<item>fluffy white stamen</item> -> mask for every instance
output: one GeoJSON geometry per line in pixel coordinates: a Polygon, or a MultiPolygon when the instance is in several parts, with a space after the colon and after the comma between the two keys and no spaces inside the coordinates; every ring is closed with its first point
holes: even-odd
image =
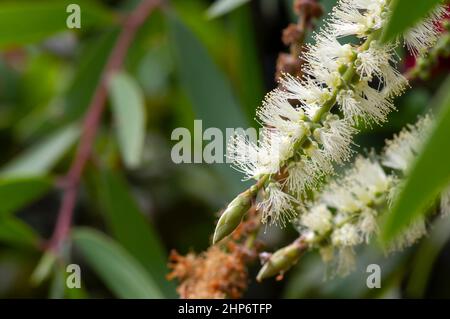
{"type": "Polygon", "coordinates": [[[297,213],[295,207],[300,203],[296,199],[282,191],[280,183],[271,183],[266,189],[265,200],[259,203],[257,207],[262,213],[262,217],[261,218],[263,223],[275,224],[284,227],[285,225],[296,217],[297,213]]]}

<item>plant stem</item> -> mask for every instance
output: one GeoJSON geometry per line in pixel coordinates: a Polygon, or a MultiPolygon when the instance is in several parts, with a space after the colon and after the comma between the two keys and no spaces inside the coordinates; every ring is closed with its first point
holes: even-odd
{"type": "Polygon", "coordinates": [[[161,5],[161,0],[142,0],[140,4],[127,16],[123,24],[122,30],[109,57],[98,84],[84,119],[81,138],[76,153],[75,157],[65,179],[63,187],[63,197],[54,231],[47,249],[57,252],[68,235],[71,225],[77,197],[78,189],[83,171],[91,154],[95,137],[100,124],[102,115],[104,111],[107,98],[107,87],[108,81],[112,74],[122,68],[127,53],[138,30],[153,10],[161,5]]]}

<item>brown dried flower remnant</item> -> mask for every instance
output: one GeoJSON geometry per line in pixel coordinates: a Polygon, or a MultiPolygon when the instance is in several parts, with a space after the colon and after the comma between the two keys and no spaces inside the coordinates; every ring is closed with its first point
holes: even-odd
{"type": "Polygon", "coordinates": [[[298,17],[297,23],[290,23],[283,31],[282,40],[285,45],[290,47],[290,53],[281,53],[279,54],[276,66],[276,74],[275,76],[278,81],[282,74],[287,73],[301,78],[302,72],[302,62],[301,57],[303,50],[303,43],[308,29],[312,27],[312,20],[320,17],[323,13],[322,7],[317,0],[296,0],[293,5],[294,11],[298,17]]]}
{"type": "Polygon", "coordinates": [[[177,291],[180,297],[184,299],[203,299],[208,298],[219,299],[230,298],[234,299],[241,298],[247,287],[248,283],[248,276],[247,265],[258,257],[259,245],[253,242],[253,238],[259,227],[259,220],[254,208],[252,207],[245,222],[241,224],[231,237],[224,242],[223,245],[216,245],[211,247],[206,251],[200,254],[189,253],[185,256],[180,255],[176,251],[172,251],[169,260],[169,268],[172,272],[167,276],[170,281],[176,279],[180,282],[177,291]]]}
{"type": "Polygon", "coordinates": [[[171,280],[177,278],[180,282],[177,291],[181,298],[186,299],[207,299],[212,298],[216,299],[233,298],[240,298],[247,287],[247,281],[248,279],[246,267],[241,255],[236,252],[228,253],[215,246],[213,246],[205,252],[199,255],[192,253],[182,256],[173,250],[171,254],[169,267],[173,270],[167,278],[171,280]]]}

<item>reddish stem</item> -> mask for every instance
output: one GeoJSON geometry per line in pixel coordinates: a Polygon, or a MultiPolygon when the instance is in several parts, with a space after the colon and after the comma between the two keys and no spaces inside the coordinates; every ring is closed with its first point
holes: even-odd
{"type": "Polygon", "coordinates": [[[161,0],[143,0],[125,19],[122,30],[109,57],[99,82],[84,119],[81,138],[77,150],[76,155],[66,176],[63,187],[63,196],[54,232],[50,240],[48,248],[53,251],[57,252],[69,233],[77,197],[79,183],[84,169],[91,154],[93,144],[102,116],[107,98],[107,87],[108,81],[111,75],[122,68],[128,50],[138,30],[153,10],[161,4],[161,0]]]}

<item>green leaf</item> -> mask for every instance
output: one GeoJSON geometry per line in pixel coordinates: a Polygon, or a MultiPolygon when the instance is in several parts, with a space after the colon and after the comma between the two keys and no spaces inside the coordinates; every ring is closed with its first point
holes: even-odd
{"type": "MultiPolygon", "coordinates": [[[[197,1],[176,1],[172,3],[174,9],[172,13],[176,13],[176,18],[180,20],[185,27],[190,31],[205,48],[213,60],[217,63],[225,67],[233,67],[234,63],[234,57],[230,57],[230,53],[237,51],[237,45],[234,33],[225,26],[223,22],[218,20],[209,20],[205,19],[205,13],[208,7],[205,2],[197,1]],[[227,43],[227,51],[217,45],[217,39],[227,43]]],[[[167,18],[167,11],[165,16],[167,18]]]]}
{"type": "Polygon", "coordinates": [[[391,4],[392,10],[392,15],[383,33],[383,41],[389,41],[395,39],[397,36],[402,34],[412,27],[413,27],[442,1],[440,0],[420,0],[416,1],[412,4],[412,0],[393,0],[391,4]]]}
{"type": "Polygon", "coordinates": [[[43,282],[45,280],[50,277],[52,272],[54,269],[56,265],[57,258],[55,254],[53,252],[47,251],[42,256],[38,264],[32,274],[30,280],[32,284],[32,285],[37,286],[43,282]]]}
{"type": "Polygon", "coordinates": [[[39,239],[38,235],[34,232],[32,228],[25,223],[19,219],[12,216],[6,217],[0,217],[0,241],[15,245],[31,247],[36,248],[38,244],[39,239]]]}
{"type": "Polygon", "coordinates": [[[58,265],[57,265],[54,270],[52,276],[50,284],[48,291],[48,298],[51,299],[60,299],[64,298],[64,293],[66,289],[66,282],[67,274],[64,268],[58,265]]]}
{"type": "Polygon", "coordinates": [[[237,59],[237,68],[239,71],[239,82],[237,86],[242,101],[245,107],[247,118],[253,119],[252,125],[256,125],[255,116],[255,110],[264,97],[265,93],[262,71],[262,64],[259,57],[256,41],[255,32],[255,28],[252,22],[251,11],[251,7],[247,6],[234,11],[229,17],[233,34],[235,34],[238,42],[237,46],[239,51],[239,55],[237,59]]]}
{"type": "Polygon", "coordinates": [[[67,265],[63,263],[58,263],[54,267],[49,289],[48,295],[49,299],[89,299],[89,296],[86,290],[83,282],[81,282],[81,287],[77,288],[69,288],[67,284],[67,280],[71,272],[67,272],[66,269],[67,265]]]}
{"type": "MultiPolygon", "coordinates": [[[[0,3],[0,47],[15,46],[39,41],[58,32],[69,30],[67,26],[66,21],[70,14],[66,12],[66,7],[74,1],[68,0],[54,0],[52,1],[9,1],[0,3]]],[[[91,1],[78,1],[76,2],[81,8],[81,25],[83,29],[95,26],[112,24],[113,18],[108,10],[91,1]]]]}
{"type": "Polygon", "coordinates": [[[419,216],[425,213],[430,203],[435,200],[441,190],[449,184],[450,180],[450,167],[449,163],[450,155],[449,139],[450,133],[450,76],[442,87],[436,100],[435,104],[440,110],[436,120],[435,126],[413,166],[406,182],[397,200],[394,204],[392,211],[386,218],[382,232],[382,236],[385,241],[389,241],[403,229],[419,216]]]}
{"type": "Polygon", "coordinates": [[[169,15],[169,22],[172,46],[178,68],[179,75],[181,82],[193,104],[195,110],[198,117],[202,119],[205,127],[215,127],[222,129],[233,127],[246,127],[248,124],[246,119],[231,87],[229,82],[210,56],[204,46],[192,32],[178,19],[173,15],[169,15]]]}
{"type": "Polygon", "coordinates": [[[119,298],[137,298],[141,299],[148,298],[162,298],[163,295],[156,284],[151,278],[139,262],[130,255],[118,244],[111,239],[99,232],[88,228],[78,229],[73,231],[73,238],[75,246],[80,250],[85,260],[103,281],[108,288],[119,298]]]}
{"type": "Polygon", "coordinates": [[[73,79],[65,97],[66,106],[65,107],[66,115],[69,120],[75,120],[85,113],[96,89],[108,58],[118,35],[118,28],[114,28],[104,33],[100,36],[94,37],[90,41],[86,41],[78,62],[73,79]]]}
{"type": "MultiPolygon", "coordinates": [[[[240,105],[236,99],[229,82],[221,71],[214,62],[203,45],[191,31],[174,15],[168,15],[171,39],[171,43],[174,53],[178,71],[178,75],[192,105],[197,118],[202,119],[202,124],[204,129],[211,127],[219,128],[222,132],[226,132],[226,128],[248,127],[248,123],[240,105]]],[[[224,184],[228,186],[223,189],[228,191],[230,196],[239,192],[246,186],[241,181],[241,176],[227,165],[213,165],[213,168],[217,170],[222,177],[224,184]]],[[[194,134],[202,134],[202,132],[194,132],[194,134]]]]}
{"type": "Polygon", "coordinates": [[[79,126],[71,125],[61,129],[50,136],[40,143],[32,147],[4,167],[0,172],[1,177],[40,175],[46,174],[73,144],[79,136],[80,132],[79,126]]]}
{"type": "Polygon", "coordinates": [[[127,74],[122,72],[113,75],[109,83],[109,94],[111,99],[113,112],[116,125],[116,131],[122,156],[126,165],[130,168],[135,168],[141,163],[145,139],[145,124],[146,116],[143,93],[136,80],[127,74]]]}
{"type": "Polygon", "coordinates": [[[45,177],[30,177],[27,178],[0,179],[0,216],[3,215],[12,213],[20,209],[34,200],[38,198],[48,191],[51,187],[52,183],[50,179],[45,177]]]}
{"type": "Polygon", "coordinates": [[[224,15],[237,8],[244,4],[248,3],[251,0],[216,0],[209,8],[207,12],[207,14],[208,18],[212,19],[224,15]]]}
{"type": "Polygon", "coordinates": [[[409,298],[423,298],[431,276],[433,272],[433,267],[442,250],[443,250],[450,238],[450,218],[438,218],[433,224],[432,230],[429,235],[420,245],[409,267],[411,269],[407,287],[406,290],[409,298]]]}
{"type": "Polygon", "coordinates": [[[165,278],[167,271],[167,257],[159,240],[158,235],[155,230],[142,213],[131,194],[125,181],[121,176],[109,171],[103,171],[99,177],[98,185],[101,202],[104,206],[105,217],[113,235],[124,248],[140,262],[163,291],[168,295],[175,297],[174,292],[174,288],[165,278]]]}
{"type": "Polygon", "coordinates": [[[162,44],[162,45],[150,48],[151,49],[145,48],[145,54],[139,62],[135,72],[138,80],[147,96],[158,96],[166,92],[170,84],[173,67],[167,44],[162,44]]]}

